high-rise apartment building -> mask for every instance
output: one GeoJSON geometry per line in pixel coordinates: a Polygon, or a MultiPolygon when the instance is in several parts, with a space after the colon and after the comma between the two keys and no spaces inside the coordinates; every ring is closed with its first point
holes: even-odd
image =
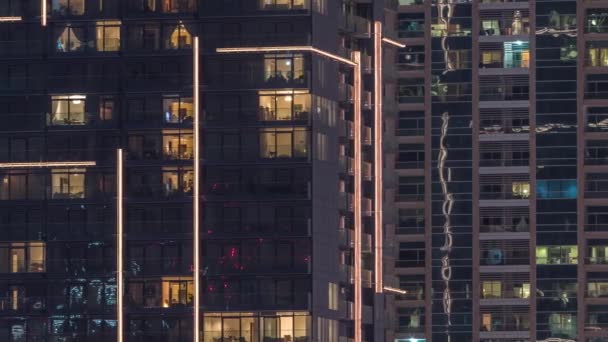
{"type": "Polygon", "coordinates": [[[395,242],[395,282],[404,292],[395,297],[394,314],[398,326],[391,341],[478,342],[569,341],[590,342],[608,341],[608,262],[607,141],[608,95],[606,91],[608,64],[608,2],[587,0],[515,1],[497,0],[399,0],[398,35],[407,46],[397,54],[399,113],[386,130],[395,134],[388,145],[387,164],[395,169],[388,185],[387,201],[395,201],[394,213],[386,214],[388,239],[395,242]]]}
{"type": "Polygon", "coordinates": [[[396,16],[397,5],[386,0],[0,0],[0,341],[21,342],[161,341],[248,342],[385,341],[385,335],[382,236],[382,87],[395,77],[383,71],[382,55],[391,56],[397,45],[383,19],[396,16]]]}

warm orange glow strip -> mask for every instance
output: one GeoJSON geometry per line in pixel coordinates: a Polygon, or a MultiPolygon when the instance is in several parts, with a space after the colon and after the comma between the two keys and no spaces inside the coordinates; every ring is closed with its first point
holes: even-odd
{"type": "Polygon", "coordinates": [[[374,139],[374,173],[375,177],[374,181],[375,195],[374,193],[375,209],[374,217],[375,221],[375,289],[376,293],[382,293],[384,289],[383,284],[383,157],[382,143],[383,131],[382,100],[383,102],[382,85],[383,81],[382,76],[382,65],[383,61],[382,48],[382,23],[376,20],[374,35],[374,139]]]}
{"type": "Polygon", "coordinates": [[[362,317],[362,262],[361,264],[362,256],[361,240],[362,230],[362,177],[361,173],[362,157],[362,144],[361,140],[362,136],[361,115],[362,117],[361,102],[362,99],[361,68],[360,64],[361,54],[358,50],[352,53],[352,59],[356,64],[354,68],[353,84],[354,88],[353,94],[354,108],[354,172],[354,203],[353,207],[354,215],[354,282],[354,290],[355,294],[354,299],[354,342],[362,342],[362,333],[361,329],[362,317]]]}
{"type": "Polygon", "coordinates": [[[124,234],[123,229],[123,213],[124,207],[123,202],[124,198],[123,191],[124,187],[123,172],[123,149],[117,149],[117,203],[116,207],[117,213],[117,233],[116,237],[117,253],[117,276],[116,280],[117,284],[117,342],[123,342],[124,322],[123,314],[124,304],[124,283],[123,274],[124,270],[123,253],[123,238],[124,234]]]}
{"type": "Polygon", "coordinates": [[[41,0],[41,17],[42,25],[43,27],[47,26],[47,0],[41,0]]]}
{"type": "Polygon", "coordinates": [[[88,167],[97,165],[95,161],[83,161],[81,162],[35,162],[13,163],[0,163],[0,169],[15,168],[40,168],[63,167],[88,167]]]}
{"type": "Polygon", "coordinates": [[[22,17],[18,17],[19,16],[15,17],[0,17],[0,22],[14,22],[21,21],[22,19],[22,17]]]}
{"type": "Polygon", "coordinates": [[[193,342],[200,342],[200,249],[199,224],[200,214],[199,209],[200,203],[199,183],[200,175],[200,156],[199,152],[200,146],[199,123],[199,110],[200,106],[199,91],[199,37],[194,37],[193,62],[194,81],[193,88],[193,95],[194,117],[193,124],[194,136],[193,140],[194,166],[194,180],[193,203],[193,244],[194,266],[193,276],[194,278],[194,307],[193,342]]]}
{"type": "Polygon", "coordinates": [[[385,38],[387,37],[383,38],[382,37],[382,41],[386,43],[394,46],[398,48],[402,48],[407,47],[405,46],[407,45],[389,38],[385,38]]]}
{"type": "Polygon", "coordinates": [[[397,288],[389,287],[384,287],[384,291],[387,292],[398,294],[407,294],[407,292],[406,290],[402,290],[397,288]]]}
{"type": "Polygon", "coordinates": [[[355,66],[354,62],[348,59],[342,57],[319,49],[312,46],[275,46],[273,47],[249,47],[227,48],[217,48],[215,52],[222,53],[261,53],[284,52],[312,52],[332,59],[351,66],[355,66]]]}

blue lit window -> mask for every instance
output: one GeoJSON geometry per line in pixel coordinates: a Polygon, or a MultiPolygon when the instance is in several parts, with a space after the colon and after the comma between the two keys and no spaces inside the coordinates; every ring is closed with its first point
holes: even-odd
{"type": "Polygon", "coordinates": [[[536,192],[539,199],[553,199],[562,198],[573,199],[577,197],[577,183],[575,179],[570,179],[568,180],[538,180],[536,187],[536,192]]]}

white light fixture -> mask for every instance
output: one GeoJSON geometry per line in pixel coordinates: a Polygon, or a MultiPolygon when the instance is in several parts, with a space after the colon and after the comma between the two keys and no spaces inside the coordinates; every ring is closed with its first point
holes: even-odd
{"type": "Polygon", "coordinates": [[[385,37],[381,39],[383,42],[398,48],[402,48],[406,47],[406,44],[404,44],[395,40],[388,38],[385,37]]]}
{"type": "Polygon", "coordinates": [[[407,291],[405,290],[400,289],[392,287],[386,286],[383,288],[385,292],[388,292],[398,294],[407,294],[407,291]]]}
{"type": "Polygon", "coordinates": [[[95,166],[97,162],[93,161],[81,161],[79,162],[34,162],[12,163],[0,163],[0,169],[9,169],[32,168],[40,168],[63,167],[80,167],[95,166]]]}
{"type": "Polygon", "coordinates": [[[199,209],[200,203],[199,183],[200,173],[200,161],[199,148],[200,144],[199,125],[199,110],[200,102],[199,98],[200,92],[199,76],[200,71],[199,60],[199,37],[195,36],[193,42],[193,108],[193,153],[194,173],[193,206],[193,255],[194,259],[193,266],[194,289],[193,308],[194,312],[193,323],[193,342],[200,342],[200,245],[200,229],[199,225],[200,215],[199,209]]]}
{"type": "Polygon", "coordinates": [[[12,16],[8,16],[6,17],[0,17],[0,22],[15,22],[22,21],[22,17],[17,16],[11,17],[12,16]]]}
{"type": "Polygon", "coordinates": [[[117,255],[117,275],[116,279],[117,285],[117,342],[123,342],[123,337],[124,324],[123,311],[124,305],[123,300],[124,290],[123,267],[124,267],[123,258],[123,196],[123,182],[123,149],[117,149],[117,164],[116,168],[117,176],[117,198],[116,209],[117,231],[116,241],[117,255]]]}

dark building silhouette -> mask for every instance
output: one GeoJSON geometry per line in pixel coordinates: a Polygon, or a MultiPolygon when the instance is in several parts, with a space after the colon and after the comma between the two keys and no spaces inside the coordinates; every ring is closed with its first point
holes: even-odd
{"type": "Polygon", "coordinates": [[[390,0],[0,0],[0,341],[22,342],[161,341],[247,342],[384,341],[386,329],[383,279],[382,208],[382,85],[396,82],[394,74],[382,72],[382,53],[388,61],[396,51],[391,31],[398,6],[390,0]]]}

